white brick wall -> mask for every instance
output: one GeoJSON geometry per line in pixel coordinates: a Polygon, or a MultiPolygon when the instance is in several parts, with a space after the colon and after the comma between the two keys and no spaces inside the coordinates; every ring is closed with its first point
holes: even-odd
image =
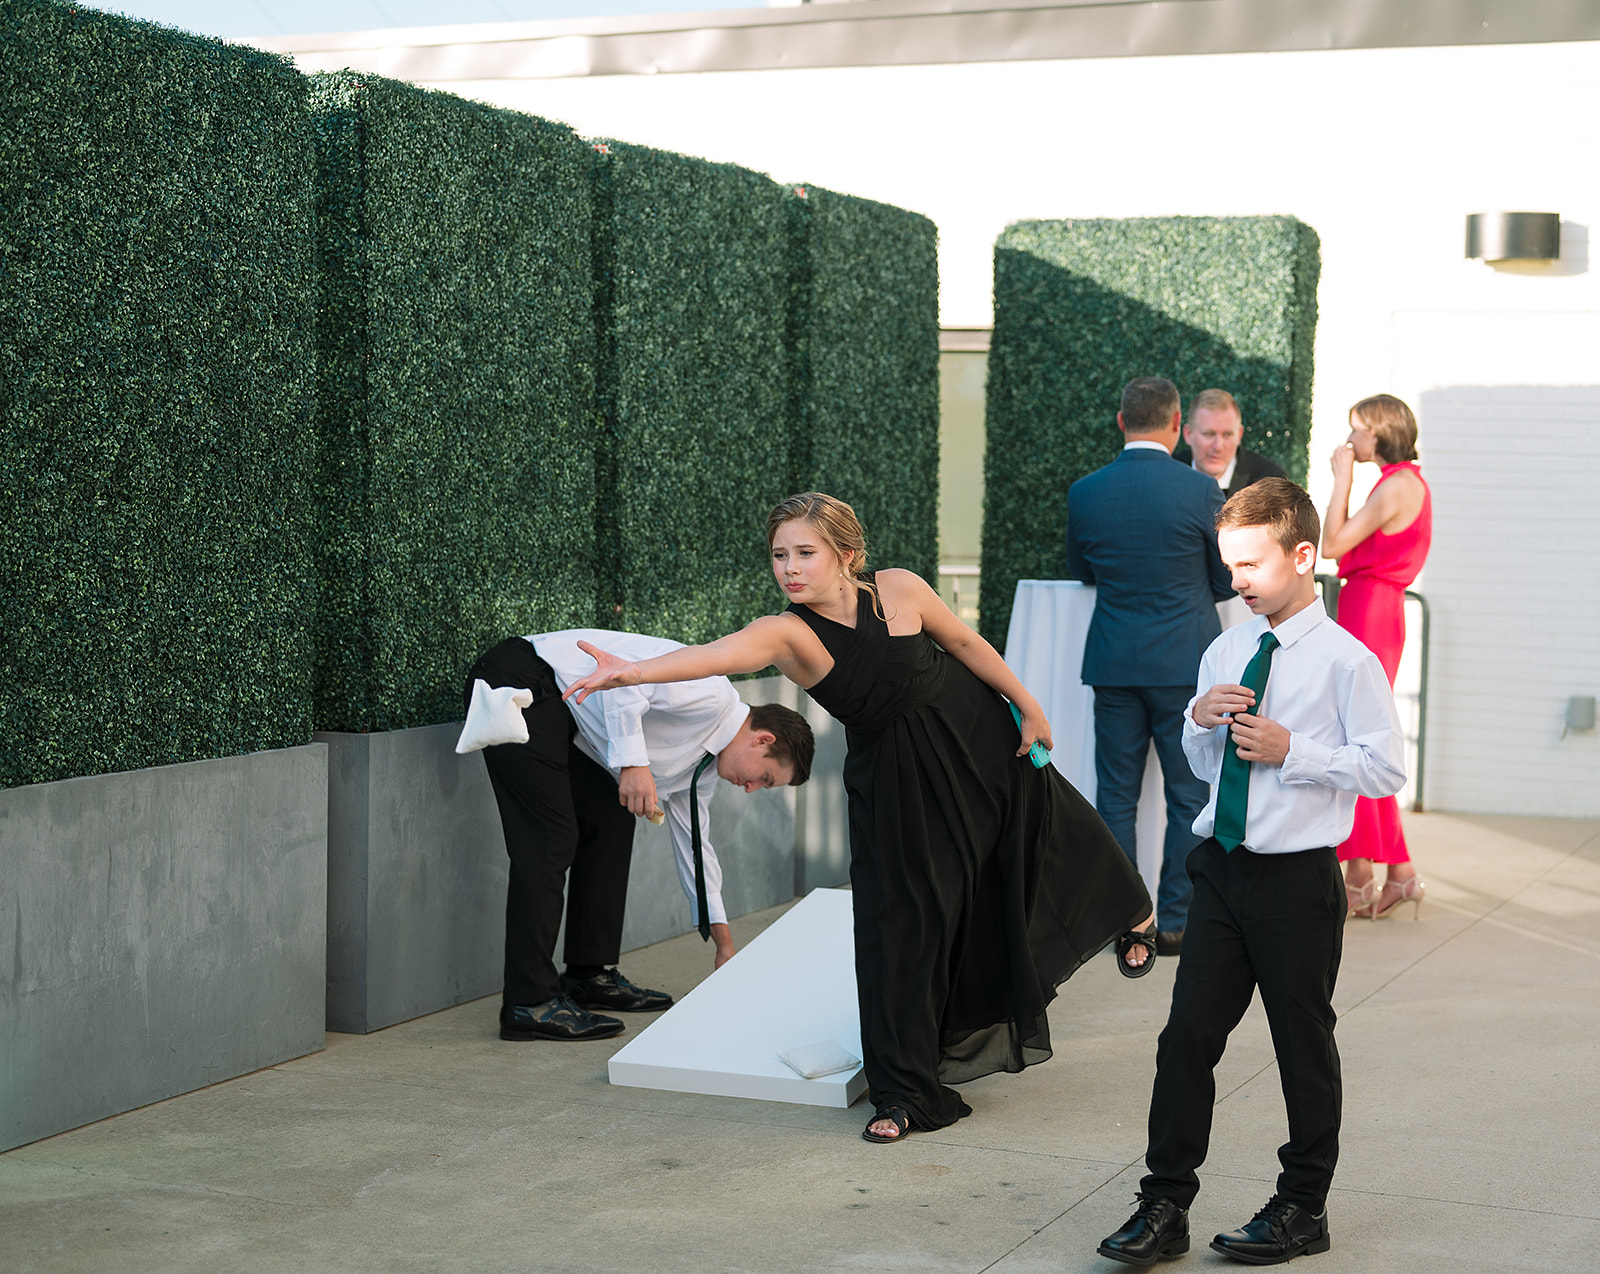
{"type": "Polygon", "coordinates": [[[1421,394],[1419,416],[1425,473],[1434,494],[1435,540],[1420,590],[1433,610],[1425,802],[1428,807],[1461,811],[1577,817],[1600,816],[1600,732],[1562,735],[1567,699],[1573,694],[1600,694],[1600,386],[1563,387],[1441,387],[1421,394]]]}

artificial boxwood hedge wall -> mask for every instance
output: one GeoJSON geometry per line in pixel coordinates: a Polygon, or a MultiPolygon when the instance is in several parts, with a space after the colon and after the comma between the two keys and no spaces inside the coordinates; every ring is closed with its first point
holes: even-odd
{"type": "Polygon", "coordinates": [[[0,787],[303,744],[309,739],[311,654],[304,614],[311,589],[311,473],[314,465],[312,164],[305,81],[283,58],[42,0],[0,0],[0,107],[6,137],[0,149],[0,394],[4,400],[0,474],[0,787]]]}
{"type": "Polygon", "coordinates": [[[589,622],[708,639],[783,605],[766,569],[763,514],[797,487],[833,488],[861,508],[878,562],[935,570],[936,322],[932,225],[913,214],[821,191],[803,206],[763,175],[634,146],[589,147],[560,125],[375,78],[338,74],[305,81],[283,58],[44,0],[0,0],[8,145],[1,152],[0,316],[7,426],[0,442],[0,625],[0,787],[294,745],[318,729],[389,729],[454,719],[467,661],[500,636],[589,622]]]}
{"type": "Polygon", "coordinates": [[[938,551],[937,509],[939,433],[937,230],[927,217],[884,204],[803,186],[791,188],[789,200],[792,264],[792,412],[796,424],[793,490],[822,490],[850,502],[867,529],[869,566],[913,569],[937,587],[938,551]]]}
{"type": "Polygon", "coordinates": [[[595,264],[600,348],[598,379],[604,437],[597,479],[601,601],[596,624],[697,642],[712,639],[782,607],[767,562],[764,521],[767,511],[786,495],[791,469],[786,345],[787,251],[784,189],[760,173],[642,147],[611,142],[596,144],[595,264]]]}
{"type": "Polygon", "coordinates": [[[316,617],[318,728],[345,730],[395,729],[459,718],[462,675],[480,650],[506,636],[589,624],[594,616],[594,336],[592,304],[590,150],[563,125],[382,79],[341,73],[314,77],[312,95],[319,159],[321,425],[325,449],[319,475],[321,599],[316,617]]]}
{"type": "Polygon", "coordinates": [[[1306,479],[1320,241],[1310,227],[1290,217],[1025,221],[1008,227],[996,243],[994,325],[988,364],[981,632],[997,645],[1003,643],[1018,579],[1064,577],[1068,489],[1074,480],[1113,459],[1124,441],[1115,423],[1122,386],[1135,376],[1160,375],[1174,380],[1184,401],[1208,386],[1227,389],[1239,400],[1246,424],[1246,446],[1280,463],[1298,482],[1306,479]]]}

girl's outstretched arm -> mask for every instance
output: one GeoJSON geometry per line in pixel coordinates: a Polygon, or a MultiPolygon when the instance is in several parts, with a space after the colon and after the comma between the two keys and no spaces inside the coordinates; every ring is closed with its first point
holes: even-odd
{"type": "Polygon", "coordinates": [[[713,676],[756,672],[773,665],[792,678],[795,662],[789,640],[791,625],[780,616],[768,616],[757,620],[737,632],[703,645],[686,647],[638,662],[626,661],[588,642],[580,641],[577,646],[597,660],[596,671],[572,683],[563,696],[581,704],[591,694],[603,690],[646,683],[679,682],[713,676]]]}

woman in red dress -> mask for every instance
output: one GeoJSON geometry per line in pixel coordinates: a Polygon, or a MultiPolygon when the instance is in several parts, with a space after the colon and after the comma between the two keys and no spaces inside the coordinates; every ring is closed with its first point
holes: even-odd
{"type": "MultiPolygon", "coordinates": [[[[1432,539],[1431,496],[1416,463],[1417,425],[1407,404],[1387,394],[1363,399],[1350,410],[1350,438],[1332,455],[1334,489],[1324,522],[1322,556],[1336,560],[1343,584],[1338,599],[1338,622],[1376,654],[1393,685],[1405,640],[1404,593],[1423,567],[1432,539]],[[1383,472],[1365,504],[1352,515],[1348,510],[1355,462],[1379,462],[1383,472]]],[[[1380,799],[1358,798],[1352,833],[1338,849],[1338,860],[1347,863],[1346,884],[1350,914],[1381,918],[1408,901],[1418,917],[1424,889],[1407,850],[1395,796],[1380,799]],[[1374,863],[1386,864],[1386,877],[1380,889],[1374,875],[1374,863]]]]}

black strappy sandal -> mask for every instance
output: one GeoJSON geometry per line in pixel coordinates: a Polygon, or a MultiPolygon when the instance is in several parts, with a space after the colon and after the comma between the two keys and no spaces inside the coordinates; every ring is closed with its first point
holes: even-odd
{"type": "Polygon", "coordinates": [[[916,1130],[907,1111],[898,1106],[890,1106],[881,1111],[876,1112],[863,1130],[862,1138],[866,1141],[878,1144],[890,1144],[904,1140],[912,1132],[916,1130]],[[872,1132],[872,1124],[887,1119],[896,1125],[897,1131],[894,1136],[883,1136],[872,1132]]]}
{"type": "Polygon", "coordinates": [[[1146,931],[1130,930],[1116,939],[1117,966],[1122,975],[1129,978],[1143,977],[1154,967],[1157,955],[1154,927],[1146,931]],[[1134,965],[1129,962],[1130,949],[1136,945],[1143,946],[1149,954],[1142,964],[1134,965]]]}

